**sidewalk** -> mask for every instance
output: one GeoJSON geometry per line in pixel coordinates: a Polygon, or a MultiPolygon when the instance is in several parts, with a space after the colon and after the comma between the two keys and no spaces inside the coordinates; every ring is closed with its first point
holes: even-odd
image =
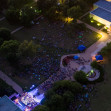
{"type": "Polygon", "coordinates": [[[12,87],[17,93],[21,95],[23,92],[22,88],[17,84],[10,78],[5,74],[1,71],[0,72],[0,78],[5,81],[8,85],[12,86],[12,87]]]}

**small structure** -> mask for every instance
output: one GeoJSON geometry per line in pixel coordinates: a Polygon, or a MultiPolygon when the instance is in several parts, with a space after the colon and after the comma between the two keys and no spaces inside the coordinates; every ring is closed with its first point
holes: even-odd
{"type": "Polygon", "coordinates": [[[95,57],[97,62],[99,62],[103,61],[103,59],[102,55],[98,55],[96,56],[95,57]]]}
{"type": "Polygon", "coordinates": [[[87,48],[83,45],[79,45],[78,48],[79,51],[83,51],[87,48]]]}
{"type": "Polygon", "coordinates": [[[14,103],[12,100],[10,100],[6,95],[1,98],[0,99],[0,111],[23,111],[15,104],[14,103]]]}
{"type": "Polygon", "coordinates": [[[36,106],[40,104],[41,101],[44,97],[44,92],[43,94],[39,94],[39,92],[37,88],[33,89],[32,91],[24,93],[23,95],[22,93],[22,96],[17,98],[17,99],[14,100],[15,104],[23,110],[21,111],[29,111],[33,110],[36,106]]]}
{"type": "Polygon", "coordinates": [[[80,58],[79,57],[78,55],[74,55],[74,57],[72,57],[76,60],[80,58]]]}
{"type": "Polygon", "coordinates": [[[86,76],[89,81],[94,81],[100,77],[100,72],[98,70],[94,69],[89,65],[83,65],[85,66],[80,66],[78,69],[79,72],[80,70],[86,73],[86,76]]]}

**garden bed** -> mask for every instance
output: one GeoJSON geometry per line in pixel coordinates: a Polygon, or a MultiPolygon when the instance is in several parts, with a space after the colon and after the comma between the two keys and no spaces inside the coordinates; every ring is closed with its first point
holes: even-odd
{"type": "Polygon", "coordinates": [[[88,14],[82,18],[81,17],[81,21],[82,21],[98,29],[100,29],[104,27],[105,25],[100,23],[92,18],[90,18],[90,14],[88,14]]]}

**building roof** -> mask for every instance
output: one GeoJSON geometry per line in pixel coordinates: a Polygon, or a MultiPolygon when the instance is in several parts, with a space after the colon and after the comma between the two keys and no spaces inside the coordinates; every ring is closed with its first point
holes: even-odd
{"type": "Polygon", "coordinates": [[[111,2],[109,2],[105,0],[100,0],[93,5],[96,5],[101,8],[103,8],[103,9],[111,12],[111,2]]]}
{"type": "Polygon", "coordinates": [[[7,96],[2,96],[4,97],[0,98],[0,111],[23,111],[13,103],[7,96]]]}
{"type": "Polygon", "coordinates": [[[100,17],[101,18],[102,18],[110,22],[111,22],[111,12],[109,12],[101,8],[98,8],[90,12],[92,14],[100,17]]]}

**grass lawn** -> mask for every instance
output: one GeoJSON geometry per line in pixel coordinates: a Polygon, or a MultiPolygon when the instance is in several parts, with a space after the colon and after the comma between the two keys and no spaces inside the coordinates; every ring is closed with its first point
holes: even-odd
{"type": "Polygon", "coordinates": [[[0,13],[0,19],[4,17],[3,14],[0,13]]]}
{"type": "Polygon", "coordinates": [[[65,49],[69,49],[75,51],[73,50],[78,48],[76,47],[81,44],[84,44],[85,46],[89,46],[95,42],[98,38],[98,34],[88,29],[87,32],[83,32],[83,35],[80,39],[79,36],[75,36],[75,35],[72,37],[69,36],[64,29],[65,28],[61,28],[61,24],[52,24],[45,20],[40,20],[39,23],[40,23],[39,25],[35,25],[31,28],[25,28],[15,33],[14,34],[15,39],[20,40],[18,41],[28,40],[32,40],[32,37],[36,37],[37,39],[38,40],[42,42],[40,43],[44,43],[51,44],[53,46],[57,45],[55,46],[65,49]]]}
{"type": "MultiPolygon", "coordinates": [[[[105,81],[101,83],[97,84],[96,89],[97,87],[97,96],[93,97],[91,101],[91,105],[92,111],[111,111],[111,58],[107,60],[109,61],[107,62],[106,62],[104,66],[105,72],[105,81]]],[[[111,57],[111,53],[110,55],[107,56],[111,57]]]]}
{"type": "Polygon", "coordinates": [[[90,20],[89,18],[90,14],[88,14],[82,18],[81,19],[82,21],[98,29],[100,29],[104,27],[105,25],[100,23],[97,21],[91,18],[90,20]]]}
{"type": "Polygon", "coordinates": [[[37,86],[46,80],[46,79],[43,75],[40,80],[36,79],[33,75],[31,75],[24,77],[20,77],[16,76],[12,77],[11,78],[24,89],[29,90],[29,89],[31,86],[32,85],[36,85],[37,86]]]}
{"type": "Polygon", "coordinates": [[[16,28],[21,27],[17,25],[13,25],[9,23],[5,18],[4,20],[0,21],[0,29],[2,27],[3,28],[7,28],[11,31],[15,30],[16,28]]]}
{"type": "Polygon", "coordinates": [[[12,87],[7,84],[6,82],[1,79],[0,80],[0,91],[1,89],[0,93],[0,97],[4,96],[5,95],[9,96],[13,94],[14,92],[15,94],[15,92],[12,87]]]}

